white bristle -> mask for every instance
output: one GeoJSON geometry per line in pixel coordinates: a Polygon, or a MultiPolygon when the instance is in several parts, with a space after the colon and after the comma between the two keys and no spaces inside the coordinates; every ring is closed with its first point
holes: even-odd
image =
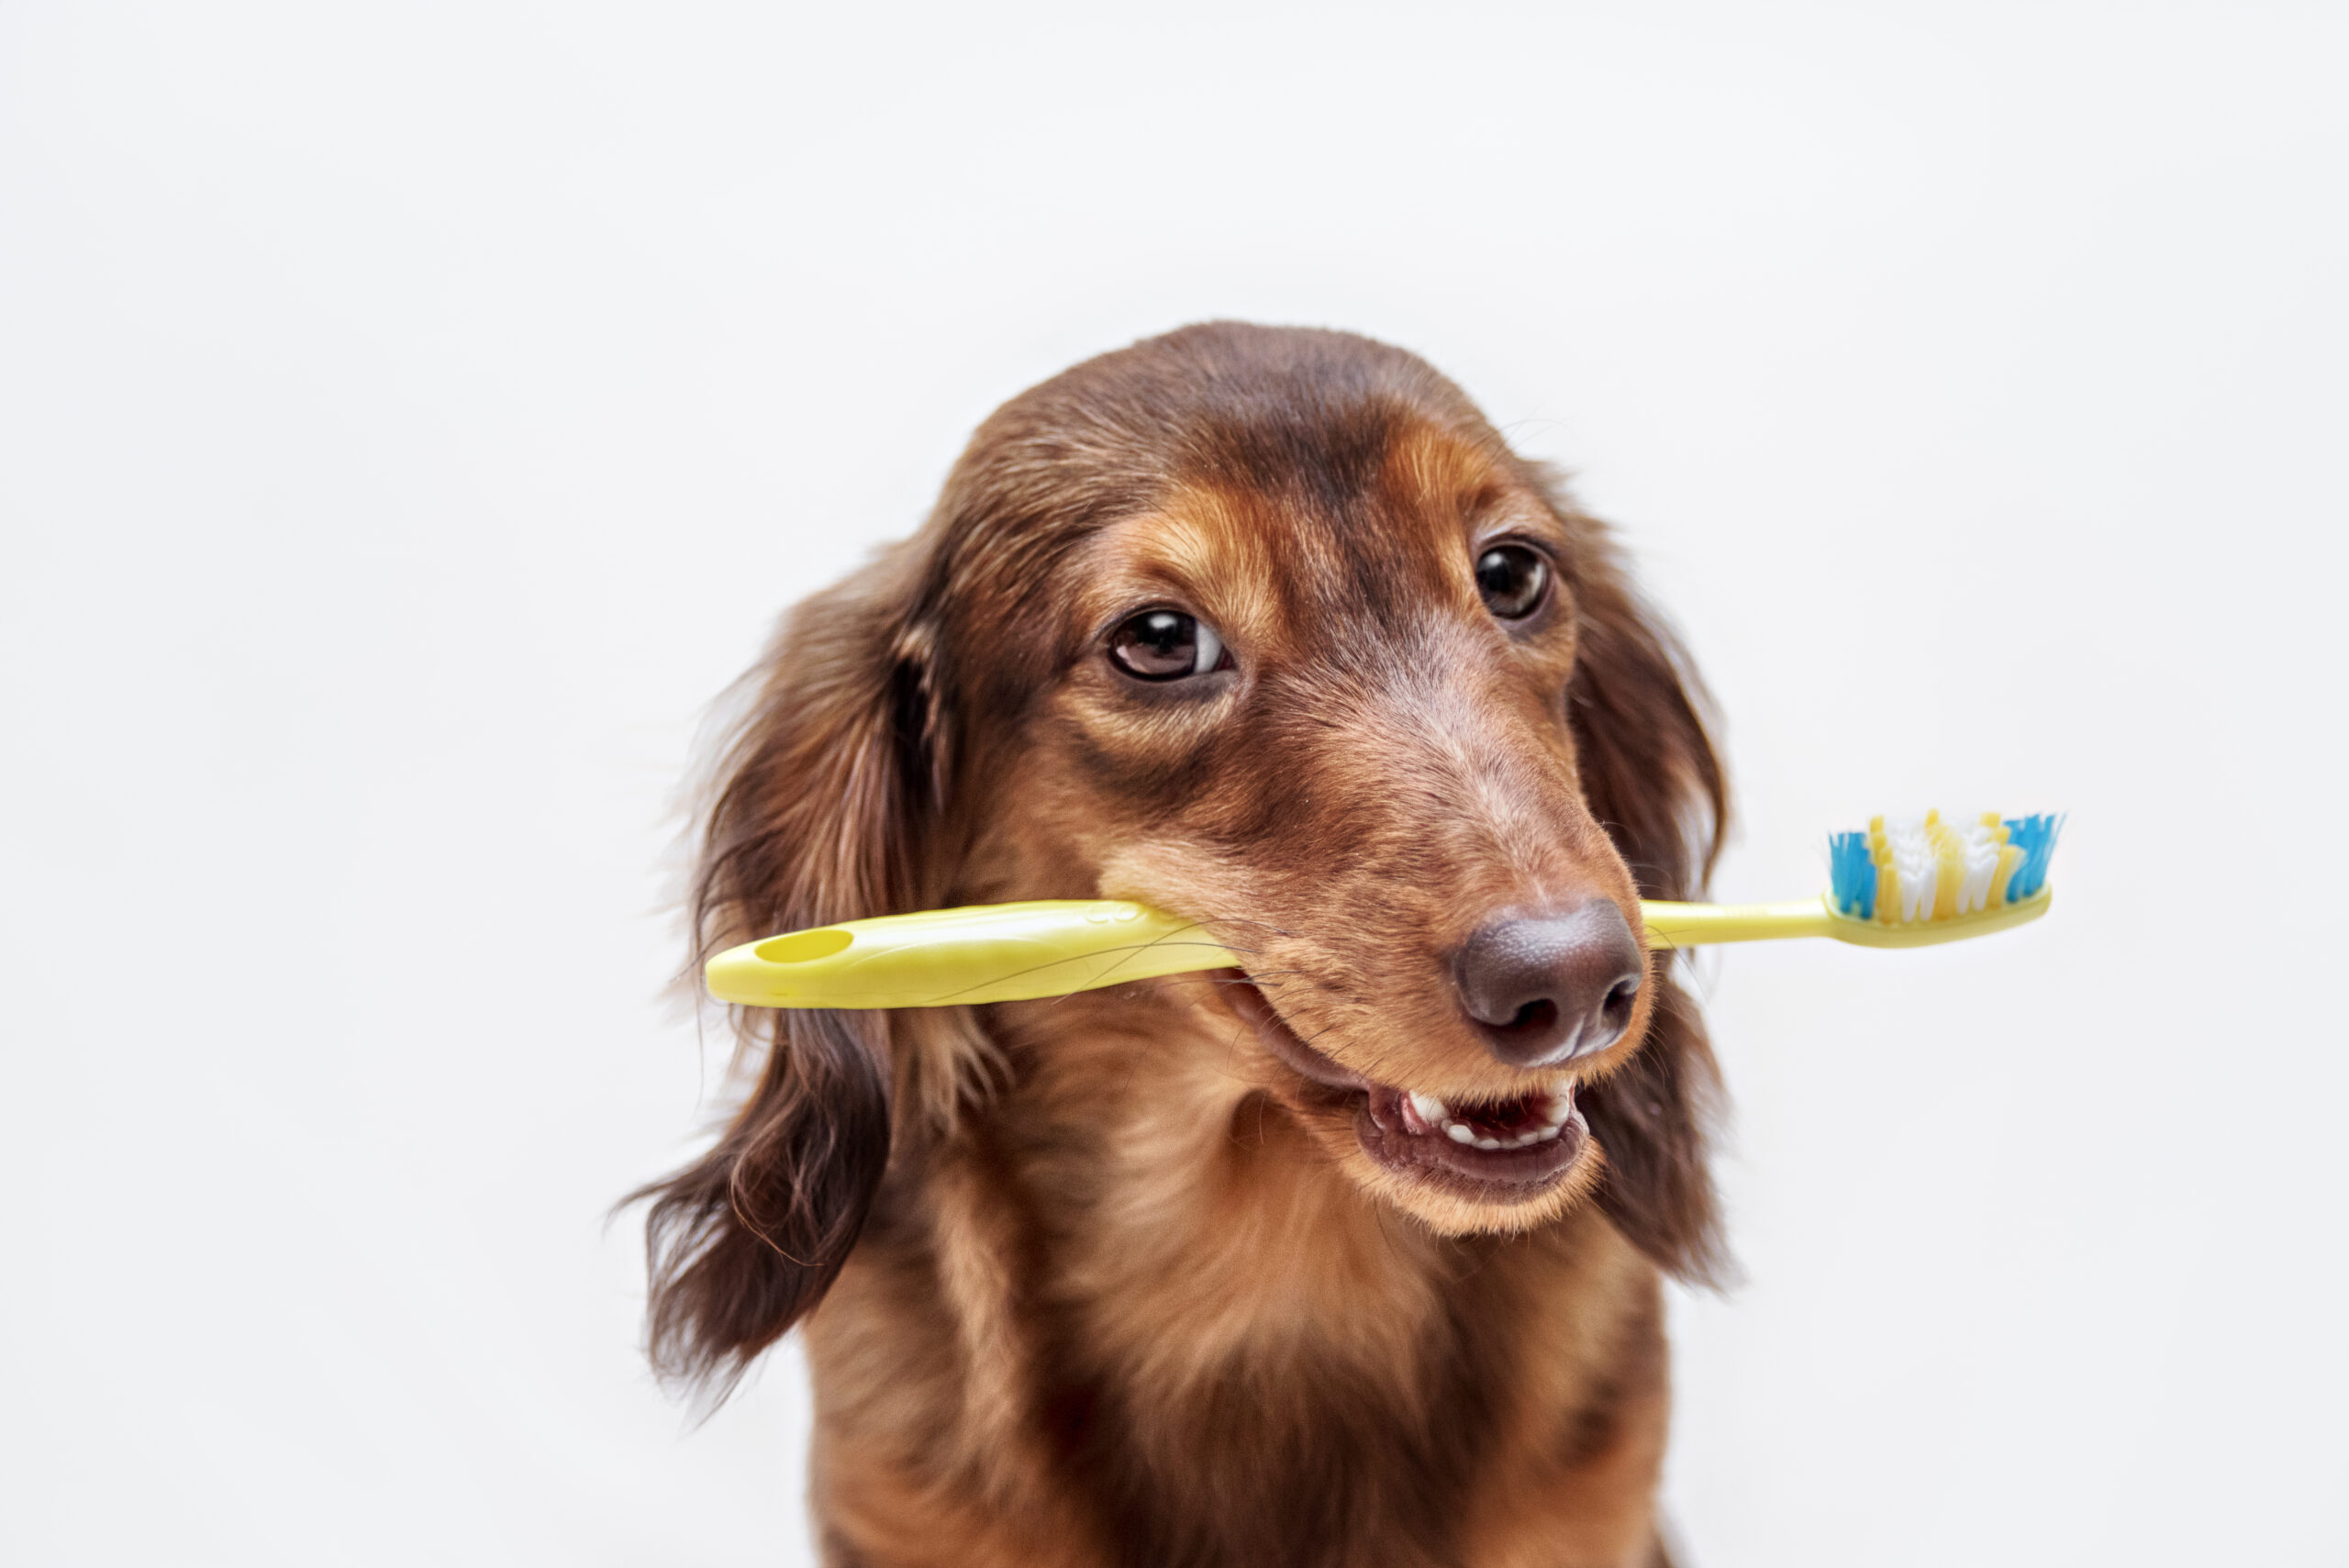
{"type": "Polygon", "coordinates": [[[1932,846],[1925,820],[1922,817],[1897,818],[1886,817],[1885,833],[1898,882],[1900,905],[1897,919],[1909,923],[1930,915],[1937,896],[1939,864],[1932,846]]]}
{"type": "Polygon", "coordinates": [[[1898,884],[1898,921],[1908,923],[1932,920],[1937,906],[1943,866],[1935,827],[1956,838],[1961,878],[1954,899],[1954,914],[1963,915],[1987,909],[2003,845],[1992,828],[1979,819],[1940,817],[1936,823],[1923,817],[1896,818],[1887,817],[1884,824],[1885,838],[1898,884]]]}
{"type": "Polygon", "coordinates": [[[2000,842],[1991,837],[1991,830],[1977,820],[1954,828],[1960,840],[1965,875],[1956,898],[1955,912],[1962,915],[1987,908],[1992,882],[1999,861],[2000,842]]]}

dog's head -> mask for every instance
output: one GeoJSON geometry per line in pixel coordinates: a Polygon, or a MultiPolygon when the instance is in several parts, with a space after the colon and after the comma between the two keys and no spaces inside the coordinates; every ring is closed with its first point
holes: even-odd
{"type": "MultiPolygon", "coordinates": [[[[1446,1233],[1519,1229],[1554,1218],[1590,1188],[1621,1229],[1665,1266],[1703,1273],[1712,1255],[1700,1123],[1712,1065],[1694,1015],[1643,950],[1638,900],[1695,892],[1723,807],[1721,775],[1672,645],[1632,597],[1604,531],[1505,444],[1458,391],[1411,355],[1347,335],[1219,325],[1187,329],[1082,365],[1009,403],[979,430],[923,533],[793,617],[714,801],[697,896],[704,950],[782,929],[938,904],[1030,897],[1127,896],[1198,919],[1249,963],[1213,995],[1279,1063],[1270,1091],[1330,1160],[1373,1195],[1446,1233]]],[[[739,1366],[813,1302],[844,1257],[887,1160],[893,1084],[899,1124],[964,1099],[975,1045],[965,1019],[784,1013],[759,1087],[717,1151],[661,1190],[654,1215],[656,1347],[684,1369],[739,1366]]]]}

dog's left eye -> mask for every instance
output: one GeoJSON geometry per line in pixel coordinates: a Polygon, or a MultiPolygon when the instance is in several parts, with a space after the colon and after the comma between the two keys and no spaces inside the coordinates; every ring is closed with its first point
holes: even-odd
{"type": "Polygon", "coordinates": [[[1552,574],[1548,562],[1536,551],[1520,544],[1501,544],[1486,550],[1475,562],[1475,578],[1484,602],[1496,617],[1510,620],[1526,618],[1541,607],[1549,595],[1552,574]]]}
{"type": "Polygon", "coordinates": [[[1213,628],[1188,614],[1164,608],[1141,612],[1119,624],[1108,638],[1108,658],[1121,672],[1139,679],[1159,683],[1232,667],[1233,662],[1213,628]]]}

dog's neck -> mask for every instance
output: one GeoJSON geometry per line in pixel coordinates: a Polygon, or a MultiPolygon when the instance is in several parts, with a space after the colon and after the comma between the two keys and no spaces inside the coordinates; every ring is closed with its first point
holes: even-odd
{"type": "MultiPolygon", "coordinates": [[[[1464,1561],[1634,1561],[1650,1537],[1649,1499],[1662,1450],[1664,1393],[1656,1275],[1591,1206],[1522,1236],[1444,1239],[1376,1202],[1266,1095],[1275,1066],[1197,983],[994,1008],[979,1045],[999,1056],[993,1094],[930,1138],[907,1140],[851,1263],[806,1329],[818,1407],[818,1507],[854,1540],[899,1542],[906,1561],[928,1561],[942,1530],[961,1533],[960,1561],[1032,1564],[1047,1541],[1070,1563],[1286,1562],[1421,1568],[1464,1561]]],[[[950,1054],[948,1029],[926,1042],[931,1062],[950,1054]]]]}
{"type": "Polygon", "coordinates": [[[1616,1324],[1559,1321],[1541,1299],[1578,1273],[1601,1287],[1564,1296],[1632,1307],[1653,1279],[1592,1212],[1523,1237],[1442,1238],[1370,1198],[1266,1094],[1273,1064],[1197,983],[1142,997],[1112,994],[1000,1009],[997,1022],[1013,1081],[964,1130],[963,1160],[985,1173],[947,1227],[964,1249],[985,1225],[996,1260],[940,1258],[941,1275],[963,1283],[961,1340],[975,1350],[964,1411],[1028,1412],[993,1440],[1008,1452],[1042,1428],[1055,1473],[1087,1474],[1114,1529],[1195,1539],[1204,1560],[1317,1560],[1324,1548],[1378,1536],[1393,1562],[1449,1559],[1445,1532],[1511,1468],[1493,1462],[1546,1415],[1588,1403],[1597,1358],[1613,1351],[1616,1324]],[[973,1299],[972,1281],[996,1282],[1003,1299],[973,1299]],[[1016,1388],[1004,1384],[1008,1357],[1028,1368],[1016,1388]]]}
{"type": "Polygon", "coordinates": [[[1214,999],[1209,982],[1159,983],[1146,999],[1108,994],[1027,1008],[1010,1030],[1016,1057],[1031,1065],[1005,1107],[1005,1123],[1026,1146],[1020,1162],[1041,1195],[1053,1296],[1100,1376],[1127,1376],[1173,1395],[1260,1362],[1306,1358],[1381,1380],[1408,1374],[1442,1314],[1443,1282],[1474,1261],[1463,1250],[1369,1200],[1272,1098],[1271,1079],[1283,1072],[1214,999]]]}

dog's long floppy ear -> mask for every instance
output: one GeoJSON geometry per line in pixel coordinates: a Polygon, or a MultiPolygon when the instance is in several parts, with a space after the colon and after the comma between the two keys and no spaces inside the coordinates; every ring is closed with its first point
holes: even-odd
{"type": "MultiPolygon", "coordinates": [[[[1727,816],[1726,778],[1705,724],[1703,694],[1676,640],[1631,591],[1615,550],[1601,527],[1561,506],[1583,537],[1575,587],[1579,620],[1579,660],[1567,695],[1586,801],[1632,872],[1643,898],[1680,900],[1701,897],[1727,816]]],[[[1652,1260],[1682,1278],[1718,1284],[1726,1267],[1707,1156],[1707,1134],[1720,1099],[1719,1074],[1699,1012],[1665,968],[1658,966],[1656,1003],[1643,1046],[1620,1069],[1578,1095],[1606,1163],[1598,1199],[1620,1229],[1652,1260]]]]}
{"type": "MultiPolygon", "coordinates": [[[[782,931],[924,906],[924,849],[935,831],[947,763],[933,639],[917,612],[918,545],[908,544],[869,572],[802,604],[752,676],[756,697],[717,770],[704,817],[692,898],[695,970],[714,951],[782,931]]],[[[891,1119],[886,1013],[744,1009],[737,1018],[746,1060],[759,1063],[754,1089],[712,1150],[690,1166],[634,1195],[648,1198],[649,1352],[664,1379],[702,1385],[722,1399],[756,1357],[820,1300],[855,1243],[889,1158],[891,1119]]]]}

